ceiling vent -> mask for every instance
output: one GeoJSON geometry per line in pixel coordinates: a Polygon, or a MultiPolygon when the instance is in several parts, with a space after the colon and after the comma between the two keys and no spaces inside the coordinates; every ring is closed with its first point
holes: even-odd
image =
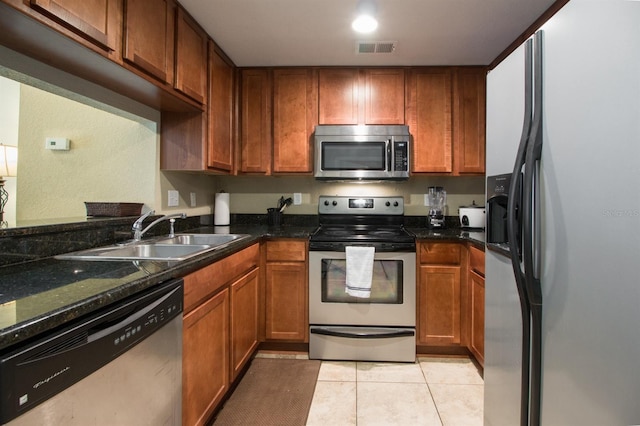
{"type": "Polygon", "coordinates": [[[393,41],[382,41],[380,42],[357,42],[356,51],[357,54],[370,54],[393,53],[396,48],[397,42],[393,41]]]}

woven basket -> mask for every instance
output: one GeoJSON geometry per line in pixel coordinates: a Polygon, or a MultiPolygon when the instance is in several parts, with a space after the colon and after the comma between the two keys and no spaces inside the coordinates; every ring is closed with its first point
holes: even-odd
{"type": "Polygon", "coordinates": [[[130,216],[140,216],[143,204],[144,203],[126,203],[120,202],[116,203],[102,202],[85,202],[87,212],[87,216],[119,217],[130,216]]]}

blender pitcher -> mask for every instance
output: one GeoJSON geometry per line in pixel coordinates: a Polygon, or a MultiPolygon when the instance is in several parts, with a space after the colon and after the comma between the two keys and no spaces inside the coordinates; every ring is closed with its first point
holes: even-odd
{"type": "Polygon", "coordinates": [[[446,191],[440,186],[433,186],[428,188],[427,198],[429,206],[429,212],[427,218],[427,226],[431,229],[444,228],[445,224],[446,191]]]}

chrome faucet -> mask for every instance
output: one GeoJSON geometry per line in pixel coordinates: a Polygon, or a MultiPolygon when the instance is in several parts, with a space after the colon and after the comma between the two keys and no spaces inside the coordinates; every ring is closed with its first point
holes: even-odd
{"type": "Polygon", "coordinates": [[[184,213],[179,213],[167,215],[161,217],[150,223],[146,228],[142,229],[142,221],[150,215],[155,213],[155,211],[150,211],[135,221],[132,228],[134,235],[134,241],[139,241],[143,238],[141,237],[154,226],[159,223],[165,220],[170,220],[170,230],[169,237],[175,236],[174,226],[175,218],[180,218],[184,219],[188,216],[184,213]]]}

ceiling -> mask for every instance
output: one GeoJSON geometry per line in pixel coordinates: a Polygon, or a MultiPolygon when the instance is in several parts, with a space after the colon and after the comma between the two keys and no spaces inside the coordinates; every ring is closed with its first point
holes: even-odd
{"type": "Polygon", "coordinates": [[[181,0],[179,1],[238,66],[402,66],[465,65],[488,65],[553,4],[555,0],[374,0],[377,4],[378,29],[370,35],[359,36],[352,32],[350,24],[355,14],[358,0],[181,0]],[[394,53],[356,54],[357,41],[392,41],[398,43],[394,53]]]}

